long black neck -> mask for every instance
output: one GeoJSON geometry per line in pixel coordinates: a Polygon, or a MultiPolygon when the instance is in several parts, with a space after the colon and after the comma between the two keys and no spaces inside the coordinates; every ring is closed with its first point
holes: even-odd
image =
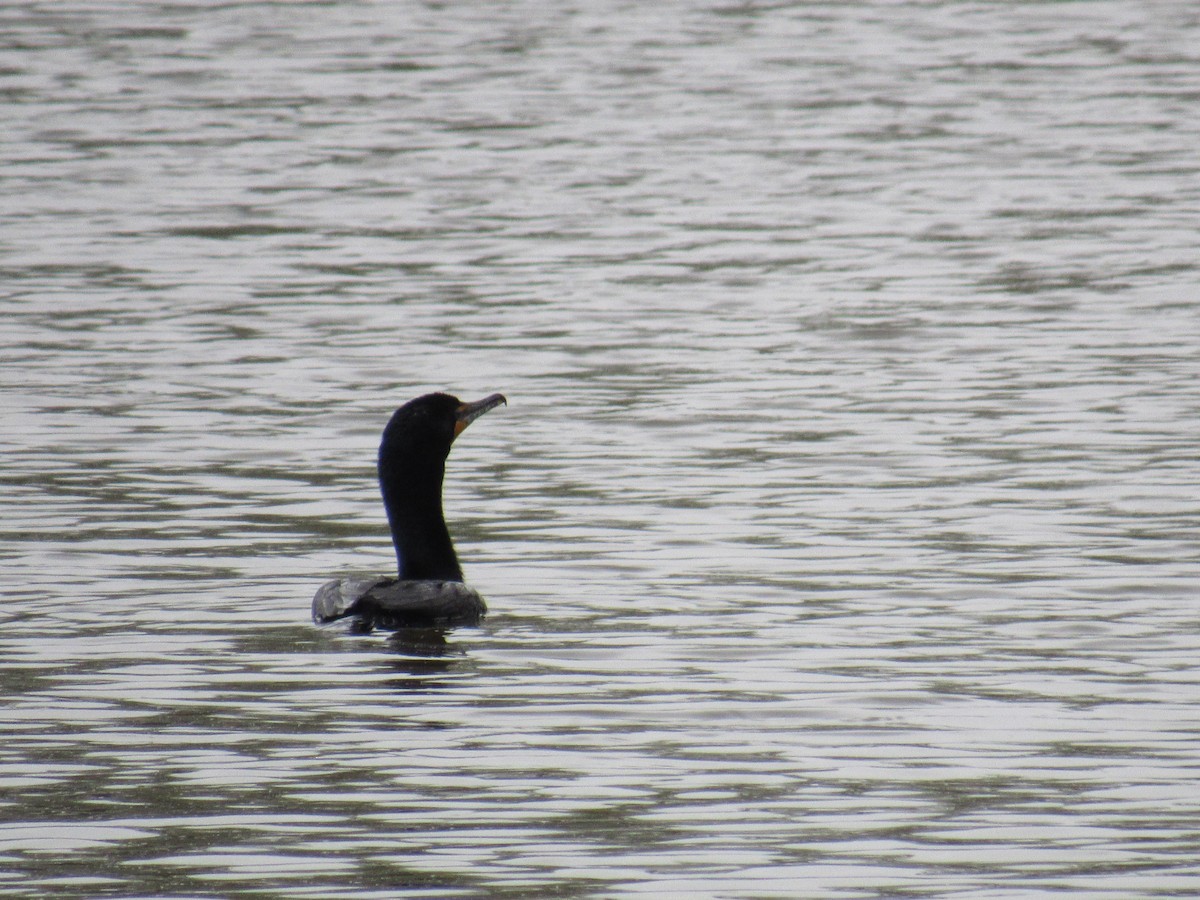
{"type": "Polygon", "coordinates": [[[462,582],[463,576],[443,515],[441,497],[445,463],[444,458],[432,458],[428,455],[405,452],[405,448],[391,445],[386,437],[380,449],[378,469],[381,489],[397,558],[400,579],[427,579],[462,582]]]}

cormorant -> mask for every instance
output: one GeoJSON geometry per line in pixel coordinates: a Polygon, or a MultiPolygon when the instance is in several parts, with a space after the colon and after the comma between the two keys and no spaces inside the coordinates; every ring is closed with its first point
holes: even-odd
{"type": "Polygon", "coordinates": [[[446,461],[452,442],[473,420],[507,401],[499,392],[471,404],[441,392],[415,398],[396,410],[383,433],[378,458],[378,477],[397,558],[399,577],[349,578],[330,581],[320,588],[313,599],[312,616],[318,625],[353,616],[357,630],[444,627],[477,624],[487,610],[480,594],[463,583],[463,575],[443,516],[441,495],[446,461]]]}

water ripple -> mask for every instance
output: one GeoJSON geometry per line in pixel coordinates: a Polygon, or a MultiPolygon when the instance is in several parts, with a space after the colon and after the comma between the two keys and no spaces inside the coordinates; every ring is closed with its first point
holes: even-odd
{"type": "Polygon", "coordinates": [[[23,3],[4,11],[0,87],[6,177],[0,185],[2,500],[0,896],[595,897],[840,897],[1184,896],[1199,886],[1196,681],[1196,316],[1196,14],[1187,4],[861,4],[423,8],[382,4],[149,4],[139,25],[105,3],[23,3]],[[472,397],[503,389],[512,404],[455,446],[445,500],[468,574],[492,605],[485,626],[448,635],[357,636],[308,624],[307,600],[327,576],[393,565],[372,471],[379,428],[401,399],[441,387],[472,397]]]}

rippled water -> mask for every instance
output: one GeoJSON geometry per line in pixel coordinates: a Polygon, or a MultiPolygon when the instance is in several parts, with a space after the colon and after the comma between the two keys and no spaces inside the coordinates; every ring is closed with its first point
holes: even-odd
{"type": "Polygon", "coordinates": [[[0,896],[111,897],[1174,897],[1200,894],[1200,612],[1197,607],[1200,326],[1196,300],[1200,181],[1200,10],[1186,2],[742,4],[44,3],[0,9],[0,311],[0,511],[0,896]],[[472,426],[453,452],[445,500],[468,575],[493,607],[484,627],[408,640],[316,630],[307,619],[311,594],[326,577],[394,564],[372,476],[377,435],[395,405],[420,392],[445,387],[469,398],[504,390],[511,403],[472,426]]]}

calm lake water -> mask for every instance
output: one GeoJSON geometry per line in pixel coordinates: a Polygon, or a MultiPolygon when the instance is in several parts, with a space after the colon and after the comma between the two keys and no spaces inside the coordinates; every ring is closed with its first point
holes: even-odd
{"type": "Polygon", "coordinates": [[[520,3],[298,2],[180,3],[39,0],[0,8],[0,514],[0,897],[623,898],[1124,898],[1200,896],[1200,295],[1200,8],[1193,2],[520,3]],[[483,627],[407,641],[312,627],[308,603],[324,579],[394,566],[373,470],[379,431],[401,401],[434,389],[511,400],[468,430],[451,455],[445,503],[466,572],[493,610],[483,627]]]}

